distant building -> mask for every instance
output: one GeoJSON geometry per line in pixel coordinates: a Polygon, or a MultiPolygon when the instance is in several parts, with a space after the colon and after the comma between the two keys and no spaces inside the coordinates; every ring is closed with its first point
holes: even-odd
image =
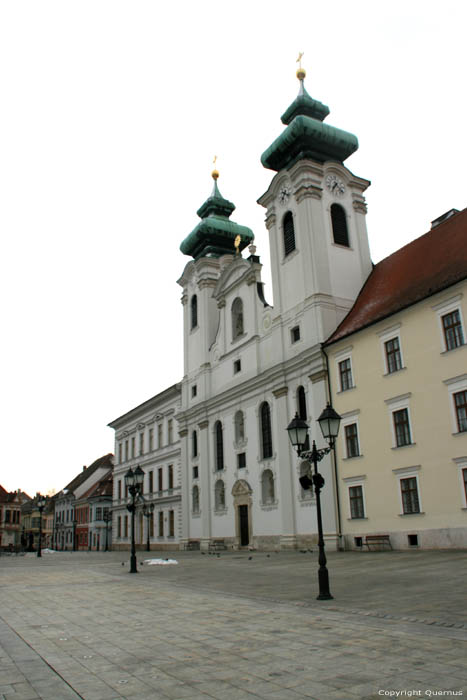
{"type": "Polygon", "coordinates": [[[146,544],[149,536],[151,549],[162,550],[178,547],[181,533],[180,441],[176,415],[180,407],[180,385],[176,384],[109,423],[109,427],[115,429],[115,463],[113,481],[113,508],[112,537],[113,549],[129,549],[131,536],[131,516],[126,507],[129,501],[125,481],[125,473],[131,468],[141,467],[144,472],[144,479],[142,497],[137,505],[135,530],[136,543],[140,549],[146,544]],[[154,507],[153,513],[144,517],[143,504],[154,507]]]}
{"type": "Polygon", "coordinates": [[[20,490],[8,492],[0,485],[0,548],[17,548],[21,547],[21,536],[22,528],[21,509],[23,504],[30,501],[30,497],[25,493],[20,490]]]}

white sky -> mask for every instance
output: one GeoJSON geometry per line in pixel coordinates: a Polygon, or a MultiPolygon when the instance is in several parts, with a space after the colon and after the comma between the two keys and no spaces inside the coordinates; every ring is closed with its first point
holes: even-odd
{"type": "Polygon", "coordinates": [[[1,448],[0,483],[8,490],[19,488],[31,493],[63,488],[82,468],[113,449],[113,433],[106,424],[183,377],[181,288],[175,283],[189,259],[180,253],[179,244],[197,224],[196,210],[211,192],[212,156],[218,154],[219,188],[237,207],[231,219],[253,228],[267,283],[269,279],[269,254],[263,209],[255,203],[275,174],[262,168],[259,157],[284,128],[279,117],[298,93],[295,57],[303,50],[307,91],[332,109],[326,122],[357,134],[361,149],[345,162],[354,173],[373,181],[367,193],[369,239],[375,263],[428,229],[431,220],[453,207],[465,207],[466,39],[467,5],[463,2],[406,2],[236,0],[159,2],[139,0],[5,1],[0,4],[0,199],[2,327],[1,362],[1,448]]]}

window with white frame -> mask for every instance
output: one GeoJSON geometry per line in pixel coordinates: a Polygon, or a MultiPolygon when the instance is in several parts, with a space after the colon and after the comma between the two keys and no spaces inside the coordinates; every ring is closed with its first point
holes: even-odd
{"type": "Polygon", "coordinates": [[[377,333],[381,339],[382,347],[384,368],[385,374],[392,374],[404,368],[400,330],[401,324],[398,323],[377,333]]]}
{"type": "Polygon", "coordinates": [[[457,465],[459,476],[459,481],[461,496],[461,507],[465,510],[467,510],[467,457],[461,457],[459,458],[454,458],[453,461],[457,465]]]}
{"type": "Polygon", "coordinates": [[[420,466],[398,469],[394,469],[393,472],[399,481],[400,514],[405,515],[418,514],[422,512],[420,491],[419,484],[419,476],[420,466]]]}
{"type": "Polygon", "coordinates": [[[336,367],[338,379],[339,391],[343,392],[354,387],[354,380],[353,375],[351,353],[353,346],[347,346],[347,347],[335,354],[336,367]]]}
{"type": "Polygon", "coordinates": [[[360,410],[358,409],[341,415],[341,429],[343,452],[346,459],[357,457],[361,455],[360,448],[358,417],[360,410]]]}
{"type": "Polygon", "coordinates": [[[275,496],[274,477],[272,471],[269,469],[265,469],[262,474],[261,482],[262,498],[262,504],[265,505],[273,504],[275,500],[275,496]]]}
{"type": "Polygon", "coordinates": [[[461,308],[460,303],[462,295],[456,295],[456,296],[442,302],[432,307],[438,314],[443,351],[447,352],[455,349],[465,344],[465,334],[461,308]]]}
{"type": "Polygon", "coordinates": [[[391,425],[393,448],[398,448],[408,446],[414,444],[409,404],[411,393],[392,398],[385,401],[390,411],[391,425]]]}
{"type": "Polygon", "coordinates": [[[448,386],[450,396],[451,408],[451,418],[453,435],[467,432],[467,373],[462,375],[444,380],[444,384],[448,386]]]}
{"type": "Polygon", "coordinates": [[[359,519],[366,519],[366,512],[364,488],[365,475],[358,475],[360,476],[348,477],[343,480],[346,484],[348,493],[348,515],[350,520],[359,519]]]}

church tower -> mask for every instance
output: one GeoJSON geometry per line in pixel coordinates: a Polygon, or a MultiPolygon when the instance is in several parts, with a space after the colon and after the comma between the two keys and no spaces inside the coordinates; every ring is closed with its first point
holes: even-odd
{"type": "Polygon", "coordinates": [[[325,123],[329,108],[309,95],[304,86],[305,70],[301,67],[296,71],[300,84],[298,96],[280,118],[286,128],[262,155],[261,161],[263,166],[277,172],[268,190],[258,201],[266,210],[266,225],[269,230],[275,314],[287,325],[293,325],[296,317],[302,317],[311,335],[307,340],[312,344],[322,342],[336,327],[351,307],[371,270],[371,264],[365,220],[366,208],[363,193],[370,183],[354,175],[345,167],[344,161],[359,148],[357,138],[352,134],[325,123]]]}

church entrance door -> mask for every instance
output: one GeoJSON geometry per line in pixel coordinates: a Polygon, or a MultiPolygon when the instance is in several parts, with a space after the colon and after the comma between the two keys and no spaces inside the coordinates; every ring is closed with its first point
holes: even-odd
{"type": "Polygon", "coordinates": [[[249,543],[249,530],[248,505],[241,505],[238,507],[239,513],[240,537],[240,546],[247,546],[249,543]]]}

